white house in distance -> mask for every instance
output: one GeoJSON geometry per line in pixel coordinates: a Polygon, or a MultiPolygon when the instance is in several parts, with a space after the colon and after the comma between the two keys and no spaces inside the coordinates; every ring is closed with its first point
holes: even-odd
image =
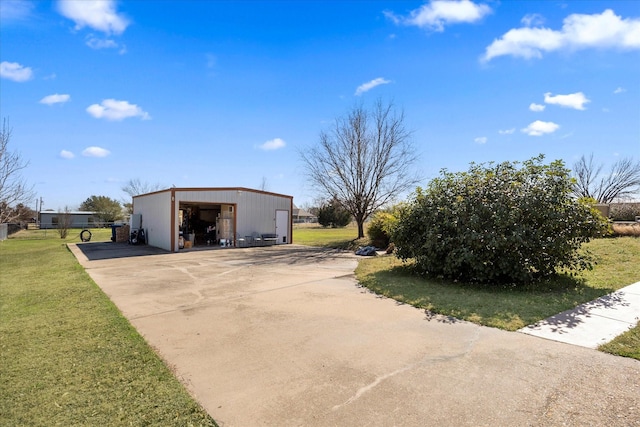
{"type": "Polygon", "coordinates": [[[47,211],[41,211],[39,214],[40,229],[57,229],[63,221],[63,217],[68,215],[69,223],[67,224],[67,228],[92,228],[102,226],[101,220],[96,217],[94,212],[78,211],[63,212],[47,211]]]}
{"type": "Polygon", "coordinates": [[[182,248],[183,241],[185,246],[241,246],[253,241],[260,241],[264,238],[275,244],[292,244],[292,227],[293,197],[285,195],[252,189],[238,187],[236,188],[171,188],[133,197],[133,214],[131,220],[131,229],[139,228],[144,230],[149,245],[175,252],[182,248]]]}

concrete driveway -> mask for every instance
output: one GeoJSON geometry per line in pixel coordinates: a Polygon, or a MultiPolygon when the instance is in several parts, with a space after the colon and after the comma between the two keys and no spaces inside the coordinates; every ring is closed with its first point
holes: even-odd
{"type": "Polygon", "coordinates": [[[213,250],[170,253],[110,243],[71,244],[71,248],[86,270],[221,426],[600,426],[640,426],[640,362],[605,354],[594,350],[440,317],[425,316],[425,312],[375,295],[358,286],[352,274],[358,260],[352,254],[293,245],[260,248],[213,250]]]}

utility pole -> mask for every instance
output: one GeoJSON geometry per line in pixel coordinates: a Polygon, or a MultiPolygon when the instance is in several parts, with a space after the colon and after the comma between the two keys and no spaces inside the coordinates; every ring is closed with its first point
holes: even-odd
{"type": "Polygon", "coordinates": [[[43,205],[43,200],[41,196],[40,198],[40,204],[39,208],[37,221],[38,223],[38,228],[40,227],[41,221],[41,213],[43,205]]]}

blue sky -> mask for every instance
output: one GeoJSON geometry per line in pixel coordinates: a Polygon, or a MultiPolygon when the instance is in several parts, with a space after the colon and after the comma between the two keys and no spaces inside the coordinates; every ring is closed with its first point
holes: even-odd
{"type": "Polygon", "coordinates": [[[165,187],[252,187],[292,195],[297,205],[313,202],[315,191],[306,183],[299,151],[316,143],[319,133],[357,104],[370,105],[376,100],[391,101],[403,112],[420,157],[418,167],[425,184],[443,168],[453,171],[466,170],[470,162],[524,160],[543,153],[548,161],[562,158],[569,167],[584,154],[607,165],[625,156],[640,160],[640,2],[632,1],[256,1],[26,1],[0,0],[0,116],[8,119],[13,131],[11,147],[30,163],[24,175],[44,202],[44,209],[75,208],[92,194],[123,200],[122,185],[134,178],[165,187]]]}

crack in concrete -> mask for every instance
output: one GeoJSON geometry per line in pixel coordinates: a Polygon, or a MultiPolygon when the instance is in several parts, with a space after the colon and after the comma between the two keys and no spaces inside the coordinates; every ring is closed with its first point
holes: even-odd
{"type": "Polygon", "coordinates": [[[428,356],[415,363],[406,366],[389,373],[379,376],[371,383],[357,390],[355,394],[341,404],[333,406],[331,411],[336,411],[358,400],[363,395],[372,390],[384,381],[395,376],[410,370],[433,363],[446,362],[465,357],[472,351],[480,336],[480,327],[477,327],[474,335],[468,341],[464,349],[459,353],[447,356],[442,356],[436,357],[428,356]]]}
{"type": "Polygon", "coordinates": [[[385,380],[413,369],[433,363],[447,362],[453,360],[465,357],[473,350],[473,348],[480,337],[480,327],[477,327],[474,335],[469,339],[466,346],[461,352],[447,356],[427,356],[417,362],[378,377],[372,382],[361,388],[352,396],[344,402],[331,408],[332,411],[336,411],[345,406],[349,405],[357,400],[363,395],[372,390],[385,380]]]}

